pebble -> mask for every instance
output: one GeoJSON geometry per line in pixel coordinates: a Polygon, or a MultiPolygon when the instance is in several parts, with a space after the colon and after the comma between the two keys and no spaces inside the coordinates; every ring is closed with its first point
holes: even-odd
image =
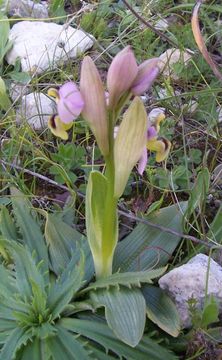
{"type": "Polygon", "coordinates": [[[48,120],[51,115],[56,112],[56,103],[44,94],[39,92],[33,92],[23,96],[21,100],[21,103],[18,108],[16,112],[16,122],[19,124],[24,124],[25,121],[30,125],[32,129],[39,131],[44,130],[47,126],[48,120]]]}

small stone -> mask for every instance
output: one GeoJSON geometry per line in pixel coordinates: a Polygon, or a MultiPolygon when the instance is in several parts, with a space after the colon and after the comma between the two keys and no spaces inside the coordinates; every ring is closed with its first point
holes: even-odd
{"type": "Polygon", "coordinates": [[[222,204],[222,201],[217,199],[214,201],[214,204],[216,208],[220,208],[222,204]]]}
{"type": "Polygon", "coordinates": [[[188,51],[182,51],[178,49],[174,48],[171,48],[166,51],[162,54],[161,54],[159,58],[160,58],[159,66],[163,76],[167,77],[171,77],[174,80],[178,80],[179,76],[174,72],[173,65],[174,65],[179,62],[183,64],[185,66],[187,66],[189,61],[191,60],[192,56],[189,52],[191,52],[191,50],[187,49],[188,51]]]}
{"type": "Polygon", "coordinates": [[[167,20],[165,19],[160,19],[154,24],[154,28],[158,30],[164,31],[165,30],[169,27],[169,24],[167,20]]]}
{"type": "Polygon", "coordinates": [[[22,21],[15,24],[10,31],[9,39],[11,40],[13,45],[11,50],[7,54],[6,59],[8,63],[14,65],[17,59],[20,58],[21,62],[22,71],[26,72],[30,72],[33,74],[39,74],[49,69],[55,69],[60,64],[75,58],[93,46],[94,41],[93,37],[81,30],[76,29],[70,26],[67,27],[53,23],[22,21]]]}
{"type": "MultiPolygon", "coordinates": [[[[171,96],[172,98],[172,95],[170,95],[168,90],[164,88],[160,88],[158,91],[157,95],[157,99],[164,100],[169,97],[171,96]]],[[[174,89],[173,94],[176,97],[180,97],[181,95],[181,91],[177,90],[175,90],[174,89]]],[[[175,106],[179,106],[181,105],[178,105],[178,101],[175,101],[175,106]]]]}
{"type": "Polygon", "coordinates": [[[23,96],[21,103],[18,108],[16,114],[16,120],[18,124],[22,124],[22,123],[26,122],[35,130],[42,130],[47,127],[48,120],[50,116],[56,111],[56,106],[55,102],[48,97],[42,93],[36,92],[31,93],[23,96]]]}
{"type": "Polygon", "coordinates": [[[220,164],[216,166],[213,171],[212,176],[214,185],[222,185],[222,164],[220,164]]]}
{"type": "Polygon", "coordinates": [[[24,18],[24,17],[41,18],[48,18],[49,16],[47,7],[46,3],[37,3],[30,0],[9,0],[7,6],[7,11],[10,16],[24,18]]]}
{"type": "Polygon", "coordinates": [[[183,111],[187,113],[188,114],[192,114],[197,110],[198,106],[198,105],[197,101],[193,100],[190,100],[190,101],[182,106],[183,111]]]}
{"type": "Polygon", "coordinates": [[[25,85],[20,83],[12,82],[9,87],[9,94],[12,100],[15,101],[19,100],[22,96],[28,94],[29,90],[29,88],[25,85]]]}
{"type": "Polygon", "coordinates": [[[158,116],[164,114],[165,116],[165,108],[161,107],[157,107],[159,108],[153,108],[148,115],[149,121],[150,119],[151,124],[155,123],[156,120],[158,116]]]}
{"type": "Polygon", "coordinates": [[[218,122],[221,123],[222,123],[222,107],[220,106],[218,106],[216,110],[218,114],[218,122]]]}
{"type": "MultiPolygon", "coordinates": [[[[161,288],[167,292],[174,302],[176,306],[181,319],[182,328],[189,328],[191,325],[191,321],[188,304],[188,300],[194,298],[197,302],[197,308],[202,310],[204,303],[205,297],[206,281],[209,257],[203,254],[199,254],[194,257],[186,264],[175,268],[159,279],[159,284],[161,288]]],[[[216,300],[221,304],[222,298],[222,267],[212,259],[210,261],[210,266],[208,282],[208,295],[213,295],[216,300]]],[[[222,314],[222,306],[220,306],[220,311],[222,314]]]]}

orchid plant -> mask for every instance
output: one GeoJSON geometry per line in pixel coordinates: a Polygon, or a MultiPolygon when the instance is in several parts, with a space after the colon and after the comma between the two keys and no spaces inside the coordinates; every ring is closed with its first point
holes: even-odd
{"type": "Polygon", "coordinates": [[[147,150],[156,152],[156,161],[161,162],[167,157],[171,144],[167,139],[158,136],[161,123],[164,119],[164,115],[160,115],[153,124],[147,116],[145,108],[140,96],[151,87],[159,73],[159,58],[153,58],[145,61],[138,67],[133,51],[129,45],[115,56],[108,70],[107,79],[107,92],[106,92],[97,68],[91,58],[87,55],[83,60],[81,69],[80,86],[80,91],[74,82],[67,82],[58,89],[49,89],[48,94],[56,99],[58,112],[49,119],[49,127],[54,135],[58,136],[64,140],[68,140],[68,131],[72,126],[75,119],[81,114],[88,124],[96,139],[99,148],[104,158],[105,166],[102,172],[92,171],[89,178],[86,195],[86,222],[87,236],[94,262],[95,270],[97,279],[111,275],[113,258],[118,239],[118,223],[117,208],[118,200],[122,195],[133,167],[138,163],[138,171],[142,176],[147,163],[147,150]],[[127,111],[123,112],[130,101],[127,111]]]}

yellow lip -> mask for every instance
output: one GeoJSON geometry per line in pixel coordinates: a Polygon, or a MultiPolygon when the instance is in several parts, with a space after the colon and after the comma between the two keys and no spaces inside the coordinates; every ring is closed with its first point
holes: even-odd
{"type": "Polygon", "coordinates": [[[68,140],[68,133],[67,131],[73,126],[73,122],[66,124],[61,121],[58,115],[54,115],[50,117],[48,121],[48,126],[51,131],[55,136],[59,137],[64,140],[68,140]]]}

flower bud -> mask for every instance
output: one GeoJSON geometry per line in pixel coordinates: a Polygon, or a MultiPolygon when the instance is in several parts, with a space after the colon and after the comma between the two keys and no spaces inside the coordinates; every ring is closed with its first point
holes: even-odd
{"type": "Polygon", "coordinates": [[[115,56],[109,68],[107,76],[107,86],[109,94],[109,107],[111,108],[116,106],[120,98],[124,93],[130,89],[136,77],[138,72],[138,68],[135,57],[129,45],[115,56]]]}
{"type": "Polygon", "coordinates": [[[158,58],[155,58],[144,61],[138,68],[138,72],[137,76],[132,85],[131,90],[133,94],[138,96],[142,94],[150,88],[155,80],[159,73],[159,69],[158,64],[159,60],[158,58]]]}
{"type": "Polygon", "coordinates": [[[103,155],[106,156],[109,152],[108,129],[107,109],[106,106],[105,94],[102,82],[98,71],[94,63],[90,57],[86,56],[83,60],[81,70],[80,86],[80,90],[84,100],[85,104],[82,114],[85,119],[88,123],[90,127],[96,138],[99,147],[103,155]]]}

